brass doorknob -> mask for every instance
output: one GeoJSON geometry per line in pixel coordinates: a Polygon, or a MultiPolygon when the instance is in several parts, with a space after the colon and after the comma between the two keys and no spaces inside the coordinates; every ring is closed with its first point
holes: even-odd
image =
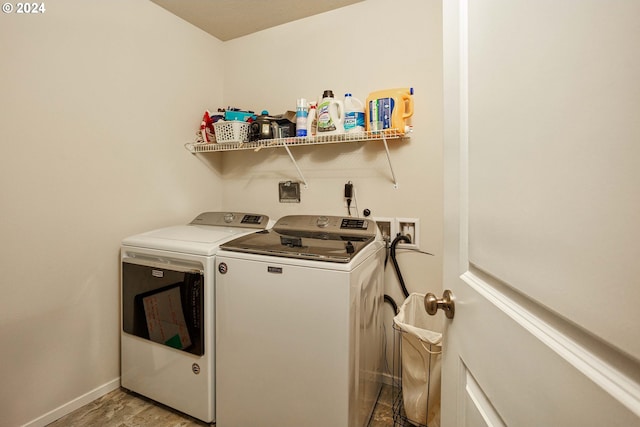
{"type": "Polygon", "coordinates": [[[455,306],[453,294],[450,290],[445,290],[443,293],[443,298],[439,299],[432,293],[427,293],[424,298],[424,303],[425,309],[429,315],[435,315],[438,309],[442,309],[445,313],[446,317],[453,320],[455,313],[455,306]]]}

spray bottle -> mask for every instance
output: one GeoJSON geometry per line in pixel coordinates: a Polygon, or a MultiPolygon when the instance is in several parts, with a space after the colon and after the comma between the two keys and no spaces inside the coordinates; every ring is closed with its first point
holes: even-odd
{"type": "Polygon", "coordinates": [[[314,125],[316,122],[316,118],[317,102],[309,102],[309,109],[306,124],[306,135],[309,137],[314,136],[316,133],[314,125]]]}

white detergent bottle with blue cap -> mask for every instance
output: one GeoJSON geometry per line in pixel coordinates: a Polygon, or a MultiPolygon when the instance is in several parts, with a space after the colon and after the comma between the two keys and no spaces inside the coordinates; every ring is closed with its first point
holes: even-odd
{"type": "Polygon", "coordinates": [[[344,103],[340,100],[335,100],[332,90],[325,90],[317,108],[317,125],[316,136],[339,134],[344,133],[344,103]]]}
{"type": "Polygon", "coordinates": [[[344,121],[344,129],[346,133],[361,133],[365,131],[365,114],[364,103],[357,98],[353,97],[351,93],[346,93],[344,101],[345,118],[344,121]]]}

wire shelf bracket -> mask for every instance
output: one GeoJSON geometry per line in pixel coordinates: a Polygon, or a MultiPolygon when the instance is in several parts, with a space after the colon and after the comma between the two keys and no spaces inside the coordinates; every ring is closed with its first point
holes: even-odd
{"type": "Polygon", "coordinates": [[[305,189],[308,189],[308,184],[297,162],[290,149],[291,146],[315,145],[322,145],[338,143],[344,143],[360,141],[381,140],[384,145],[387,160],[391,174],[392,181],[394,189],[399,189],[399,184],[393,166],[388,145],[388,140],[402,139],[410,137],[408,135],[396,129],[386,129],[383,131],[369,131],[353,134],[324,135],[309,137],[295,137],[261,140],[248,142],[220,143],[202,143],[192,142],[184,144],[185,148],[194,155],[200,153],[226,151],[253,150],[257,152],[265,148],[274,148],[283,147],[292,161],[303,184],[305,189]]]}

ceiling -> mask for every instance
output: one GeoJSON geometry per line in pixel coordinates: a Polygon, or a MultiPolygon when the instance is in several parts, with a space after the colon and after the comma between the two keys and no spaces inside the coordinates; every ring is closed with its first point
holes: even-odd
{"type": "Polygon", "coordinates": [[[364,0],[150,0],[181,18],[221,40],[226,41],[272,27],[363,1],[364,0]]]}

